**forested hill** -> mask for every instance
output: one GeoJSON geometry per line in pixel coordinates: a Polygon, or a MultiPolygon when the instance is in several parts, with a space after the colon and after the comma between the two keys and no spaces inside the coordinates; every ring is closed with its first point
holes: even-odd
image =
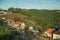
{"type": "Polygon", "coordinates": [[[27,19],[31,20],[35,22],[36,22],[37,25],[41,25],[43,28],[50,27],[56,27],[60,28],[60,10],[44,10],[46,9],[40,10],[34,9],[30,9],[26,10],[28,9],[15,8],[10,8],[6,11],[14,13],[20,13],[25,15],[26,17],[27,15],[27,19]]]}
{"type": "Polygon", "coordinates": [[[28,17],[28,19],[29,19],[33,20],[37,22],[37,24],[42,25],[42,27],[56,27],[60,28],[60,12],[57,11],[59,10],[39,10],[31,9],[26,11],[22,14],[29,16],[28,17]]]}

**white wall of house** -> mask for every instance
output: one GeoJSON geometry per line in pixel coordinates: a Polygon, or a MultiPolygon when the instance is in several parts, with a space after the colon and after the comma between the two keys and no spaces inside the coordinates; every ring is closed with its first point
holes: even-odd
{"type": "Polygon", "coordinates": [[[15,24],[16,27],[20,25],[19,24],[15,24]]]}
{"type": "Polygon", "coordinates": [[[21,26],[25,26],[25,23],[22,23],[21,26]]]}
{"type": "Polygon", "coordinates": [[[7,14],[7,12],[4,12],[4,14],[7,14]]]}
{"type": "Polygon", "coordinates": [[[52,37],[52,35],[46,32],[44,32],[43,36],[50,37],[52,37]]]}
{"type": "Polygon", "coordinates": [[[0,11],[0,13],[5,14],[6,14],[8,13],[4,11],[0,11]]]}
{"type": "Polygon", "coordinates": [[[4,20],[6,19],[4,18],[0,18],[4,20]]]}
{"type": "MultiPolygon", "coordinates": [[[[23,24],[22,22],[21,26],[25,26],[24,22],[23,24]]],[[[20,24],[15,24],[15,26],[20,26],[20,24]]]]}
{"type": "Polygon", "coordinates": [[[33,27],[31,26],[29,26],[29,30],[33,30],[33,27]]]}
{"type": "Polygon", "coordinates": [[[53,34],[53,39],[57,39],[60,38],[60,35],[56,34],[53,34]]]}

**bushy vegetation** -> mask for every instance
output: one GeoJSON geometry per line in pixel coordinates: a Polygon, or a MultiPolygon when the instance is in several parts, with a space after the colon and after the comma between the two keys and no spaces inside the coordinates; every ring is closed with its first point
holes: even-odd
{"type": "Polygon", "coordinates": [[[16,31],[14,31],[8,27],[9,26],[4,25],[3,20],[0,19],[0,40],[20,40],[20,34],[16,31]]]}
{"type": "Polygon", "coordinates": [[[12,7],[8,9],[10,12],[15,13],[21,13],[22,12],[21,8],[12,8],[12,7]]]}
{"type": "Polygon", "coordinates": [[[40,10],[30,9],[32,10],[28,10],[25,12],[23,13],[29,17],[27,18],[35,21],[37,21],[35,22],[43,27],[59,27],[60,24],[57,23],[60,22],[59,19],[60,21],[60,13],[56,12],[58,11],[50,10],[40,10]]]}
{"type": "MultiPolygon", "coordinates": [[[[60,20],[60,12],[57,11],[60,11],[60,10],[45,10],[44,8],[43,10],[37,10],[37,9],[28,9],[28,10],[21,9],[19,10],[21,14],[21,13],[27,16],[27,19],[29,19],[29,20],[33,20],[34,22],[36,22],[36,25],[39,25],[42,26],[42,29],[44,29],[49,27],[60,28],[60,21],[59,20],[60,20]]],[[[8,10],[10,9],[12,10],[10,7],[8,10]]],[[[15,10],[16,10],[16,7],[15,10]]],[[[17,11],[18,12],[18,10],[17,11]]],[[[14,9],[14,8],[13,9],[14,9]]],[[[18,9],[18,8],[17,8],[18,9]]]]}
{"type": "Polygon", "coordinates": [[[15,23],[16,21],[20,21],[22,20],[18,17],[15,17],[14,19],[15,23]]]}

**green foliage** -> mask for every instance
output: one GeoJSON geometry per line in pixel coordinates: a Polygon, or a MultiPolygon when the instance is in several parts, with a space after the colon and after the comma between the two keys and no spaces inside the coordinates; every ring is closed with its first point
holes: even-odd
{"type": "Polygon", "coordinates": [[[20,40],[20,34],[16,31],[14,31],[7,27],[8,26],[2,26],[4,25],[1,26],[0,24],[0,40],[20,40]]]}
{"type": "Polygon", "coordinates": [[[60,22],[59,19],[60,21],[60,13],[56,12],[58,11],[50,10],[41,10],[31,9],[26,11],[22,14],[29,16],[28,17],[28,19],[35,21],[37,24],[41,25],[43,29],[47,28],[48,27],[57,27],[60,28],[59,25],[60,27],[60,24],[57,23],[60,22]]]}
{"type": "Polygon", "coordinates": [[[22,11],[22,9],[18,8],[14,8],[12,7],[8,9],[9,12],[16,13],[21,13],[22,11]]]}
{"type": "Polygon", "coordinates": [[[3,25],[4,24],[4,20],[2,19],[0,19],[0,25],[3,25]]]}
{"type": "Polygon", "coordinates": [[[16,17],[15,16],[14,21],[20,21],[22,20],[18,17],[16,17]]]}
{"type": "Polygon", "coordinates": [[[0,35],[4,35],[9,34],[12,32],[5,26],[0,26],[0,35]]]}
{"type": "MultiPolygon", "coordinates": [[[[60,13],[57,11],[60,11],[60,10],[44,10],[46,9],[40,10],[34,9],[31,9],[27,10],[21,10],[22,14],[26,15],[27,17],[27,19],[32,20],[36,22],[36,25],[41,25],[42,27],[41,26],[42,30],[49,27],[53,27],[58,28],[56,27],[60,28],[60,13]]],[[[13,7],[12,9],[14,9],[13,7]]],[[[10,7],[10,9],[11,9],[11,8],[10,7]]],[[[16,8],[16,10],[17,10],[17,9],[16,8]]],[[[19,10],[18,9],[18,11],[19,11],[19,10]]],[[[28,22],[28,24],[29,24],[29,23],[28,22]]]]}

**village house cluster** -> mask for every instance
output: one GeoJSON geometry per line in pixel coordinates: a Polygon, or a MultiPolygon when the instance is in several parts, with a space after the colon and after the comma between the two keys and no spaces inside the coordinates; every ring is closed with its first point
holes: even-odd
{"type": "Polygon", "coordinates": [[[36,35],[36,34],[40,32],[37,30],[33,30],[35,29],[31,26],[27,25],[23,22],[18,21],[14,21],[10,19],[5,20],[7,19],[4,18],[0,18],[4,20],[5,25],[7,25],[9,27],[13,27],[15,29],[19,30],[24,33],[26,33],[30,35],[36,35]]]}
{"type": "Polygon", "coordinates": [[[60,40],[60,29],[58,28],[48,28],[43,34],[43,36],[50,38],[52,38],[54,40],[60,40]]]}
{"type": "MultiPolygon", "coordinates": [[[[10,19],[5,20],[5,18],[0,18],[6,21],[3,22],[9,27],[13,27],[15,29],[19,30],[24,33],[26,33],[30,35],[35,35],[39,33],[39,31],[38,30],[34,30],[34,28],[33,27],[28,25],[28,27],[24,22],[16,21],[16,22],[10,19]]],[[[45,32],[41,35],[45,37],[52,38],[54,40],[58,40],[56,39],[60,40],[60,29],[58,28],[47,28],[47,30],[45,30],[45,32]]]]}
{"type": "Polygon", "coordinates": [[[6,14],[8,13],[5,11],[0,11],[0,13],[1,15],[6,14]]]}

